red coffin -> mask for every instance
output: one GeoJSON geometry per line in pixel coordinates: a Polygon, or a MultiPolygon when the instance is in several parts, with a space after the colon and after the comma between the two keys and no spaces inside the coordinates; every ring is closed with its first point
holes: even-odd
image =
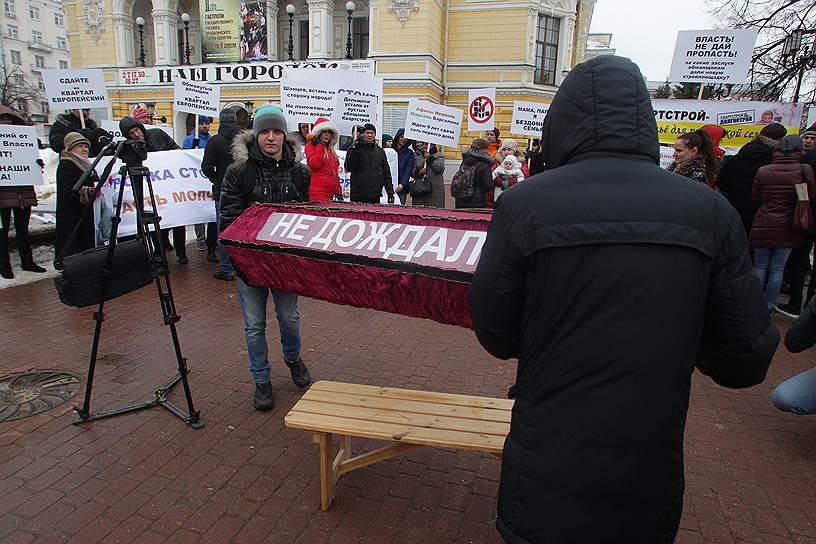
{"type": "Polygon", "coordinates": [[[490,212],[482,212],[339,203],[294,203],[290,204],[252,204],[220,237],[234,263],[249,284],[268,287],[330,302],[374,309],[470,328],[471,324],[466,295],[481,252],[491,217],[490,212]]]}

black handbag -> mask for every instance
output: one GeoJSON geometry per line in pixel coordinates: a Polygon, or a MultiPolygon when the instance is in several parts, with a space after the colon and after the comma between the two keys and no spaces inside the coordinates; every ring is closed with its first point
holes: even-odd
{"type": "MultiPolygon", "coordinates": [[[[107,262],[108,246],[100,246],[80,253],[67,256],[61,260],[62,276],[53,279],[61,302],[69,306],[84,307],[97,304],[103,299],[102,294],[103,270],[107,262]]],[[[140,240],[136,239],[115,244],[112,269],[105,280],[104,300],[110,300],[148,285],[153,281],[144,243],[140,240]]]]}
{"type": "Polygon", "coordinates": [[[410,194],[412,197],[425,195],[431,193],[432,189],[429,179],[428,181],[426,175],[415,180],[414,181],[410,189],[410,194]]]}

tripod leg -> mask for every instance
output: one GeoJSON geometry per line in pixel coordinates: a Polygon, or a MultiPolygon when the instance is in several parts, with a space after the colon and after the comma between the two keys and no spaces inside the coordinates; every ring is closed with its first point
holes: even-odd
{"type": "Polygon", "coordinates": [[[198,428],[204,425],[200,420],[200,413],[195,410],[191,392],[187,376],[188,371],[186,365],[186,361],[182,356],[180,345],[175,324],[171,322],[170,328],[177,359],[180,379],[182,384],[188,409],[189,419],[188,423],[194,428],[198,428]]]}
{"type": "Polygon", "coordinates": [[[104,319],[104,300],[100,302],[98,310],[94,314],[93,318],[96,322],[88,371],[85,389],[84,402],[82,407],[73,407],[77,413],[77,417],[73,423],[76,424],[90,420],[90,405],[92,393],[92,389],[99,343],[101,335],[102,323],[104,319]]]}

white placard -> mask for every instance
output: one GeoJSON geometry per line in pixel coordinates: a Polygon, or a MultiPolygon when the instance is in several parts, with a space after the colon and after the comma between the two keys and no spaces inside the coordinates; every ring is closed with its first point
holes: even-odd
{"type": "MultiPolygon", "coordinates": [[[[99,125],[103,129],[111,133],[115,140],[120,139],[127,139],[127,136],[122,135],[119,128],[119,122],[110,120],[102,120],[99,125]]],[[[143,124],[144,128],[147,130],[154,128],[159,128],[167,134],[174,140],[173,126],[165,125],[154,126],[156,125],[143,124]]]]}
{"type": "Polygon", "coordinates": [[[174,79],[174,111],[184,112],[204,116],[217,118],[220,111],[220,87],[200,82],[195,82],[182,79],[174,79]]]}
{"type": "Polygon", "coordinates": [[[523,101],[514,101],[512,119],[510,133],[515,134],[536,137],[541,137],[542,133],[543,121],[551,104],[523,101]]]}
{"type": "Polygon", "coordinates": [[[336,101],[332,118],[332,122],[339,127],[340,134],[347,135],[351,135],[354,127],[368,123],[374,124],[377,117],[376,113],[377,107],[377,97],[371,96],[363,96],[339,91],[336,95],[336,101]]]}
{"type": "Polygon", "coordinates": [[[494,128],[496,109],[496,88],[487,88],[483,89],[469,90],[468,109],[468,131],[488,131],[494,128]]]}
{"type": "Polygon", "coordinates": [[[35,127],[31,126],[1,125],[0,130],[0,187],[27,185],[43,185],[43,175],[41,166],[36,162],[40,157],[37,137],[35,127]]]}
{"type": "Polygon", "coordinates": [[[447,146],[457,147],[459,144],[463,111],[458,109],[416,99],[412,99],[409,103],[404,136],[407,139],[427,142],[447,146]]]}
{"type": "Polygon", "coordinates": [[[295,126],[299,123],[314,123],[318,118],[323,117],[332,119],[336,101],[337,89],[336,85],[286,79],[281,81],[280,88],[281,107],[290,127],[295,126]]]}
{"type": "Polygon", "coordinates": [[[670,146],[661,145],[659,146],[660,154],[660,167],[666,169],[673,161],[674,148],[670,146]]]}
{"type": "Polygon", "coordinates": [[[673,82],[691,82],[735,84],[747,83],[749,69],[758,33],[758,29],[719,29],[717,30],[679,31],[677,39],[669,79],[673,82]]]}
{"type": "Polygon", "coordinates": [[[68,70],[54,69],[42,69],[42,76],[48,102],[50,107],[57,110],[63,110],[108,107],[109,103],[106,90],[103,71],[95,69],[72,69],[68,70]]]}

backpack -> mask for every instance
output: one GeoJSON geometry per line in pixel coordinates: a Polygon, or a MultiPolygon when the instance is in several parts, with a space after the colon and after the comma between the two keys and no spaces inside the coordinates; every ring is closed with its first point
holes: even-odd
{"type": "Polygon", "coordinates": [[[470,165],[466,165],[462,164],[452,179],[451,186],[451,196],[455,198],[471,198],[475,192],[474,183],[476,167],[476,164],[470,165]]]}

